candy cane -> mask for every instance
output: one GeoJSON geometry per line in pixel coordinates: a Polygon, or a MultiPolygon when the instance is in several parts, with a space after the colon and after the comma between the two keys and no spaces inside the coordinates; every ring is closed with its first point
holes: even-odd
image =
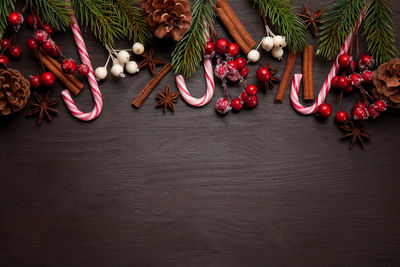
{"type": "MultiPolygon", "coordinates": [[[[291,94],[291,102],[293,107],[300,113],[306,115],[312,114],[316,112],[318,108],[318,106],[324,102],[329,91],[330,91],[332,78],[337,75],[339,69],[338,58],[343,54],[347,53],[350,47],[353,34],[352,31],[347,37],[328,75],[320,91],[316,101],[312,106],[306,107],[301,104],[298,97],[299,93],[300,83],[302,78],[302,74],[295,74],[292,81],[291,94]]],[[[364,11],[362,11],[361,15],[357,24],[354,31],[358,31],[360,25],[364,17],[364,11]]]]}
{"type": "Polygon", "coordinates": [[[94,75],[93,68],[84,42],[82,36],[78,23],[74,17],[72,17],[72,30],[74,37],[79,53],[82,62],[88,66],[90,71],[89,70],[88,79],[89,83],[95,103],[93,110],[91,112],[85,113],[79,110],[72,99],[71,95],[68,90],[63,90],[61,94],[65,104],[73,116],[83,121],[89,121],[93,120],[97,118],[101,112],[103,106],[103,102],[101,93],[94,75]]]}
{"type": "MultiPolygon", "coordinates": [[[[212,60],[208,57],[204,57],[204,66],[206,82],[206,92],[204,96],[200,98],[194,98],[189,92],[186,86],[185,81],[182,75],[176,76],[176,83],[182,97],[187,103],[191,105],[196,107],[200,107],[205,105],[209,103],[214,94],[215,88],[214,77],[213,73],[212,60]]],[[[208,32],[206,32],[205,37],[209,40],[208,32]]]]}

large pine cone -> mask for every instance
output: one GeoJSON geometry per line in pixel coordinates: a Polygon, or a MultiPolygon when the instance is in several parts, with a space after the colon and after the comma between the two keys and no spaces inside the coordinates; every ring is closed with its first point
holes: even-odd
{"type": "Polygon", "coordinates": [[[192,14],[190,10],[190,3],[186,0],[141,0],[140,6],[143,11],[143,15],[150,29],[154,31],[154,35],[159,38],[165,38],[172,37],[176,41],[181,40],[186,32],[187,32],[191,25],[192,14]]]}
{"type": "Polygon", "coordinates": [[[0,69],[0,113],[3,115],[8,115],[13,113],[19,111],[24,108],[29,98],[30,94],[30,85],[29,81],[25,79],[21,73],[17,70],[8,68],[9,69],[0,69]]]}
{"type": "Polygon", "coordinates": [[[400,108],[400,58],[394,58],[388,62],[380,65],[374,73],[374,80],[373,80],[375,87],[372,91],[376,99],[385,100],[387,103],[387,105],[396,108],[400,108]]]}

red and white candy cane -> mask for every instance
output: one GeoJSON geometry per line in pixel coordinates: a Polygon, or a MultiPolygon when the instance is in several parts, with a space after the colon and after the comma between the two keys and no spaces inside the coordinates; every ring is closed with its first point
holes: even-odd
{"type": "Polygon", "coordinates": [[[97,81],[96,81],[92,65],[84,42],[82,36],[80,29],[75,17],[72,17],[72,30],[73,34],[79,53],[82,62],[88,66],[90,70],[88,76],[89,85],[90,85],[95,104],[93,109],[91,112],[85,113],[79,110],[72,99],[70,92],[67,90],[62,91],[61,95],[67,107],[73,116],[83,121],[89,121],[93,120],[97,118],[101,112],[103,106],[103,102],[102,97],[97,81]]]}
{"type": "MultiPolygon", "coordinates": [[[[332,78],[337,75],[339,69],[338,58],[343,54],[347,53],[350,47],[352,41],[353,31],[347,37],[328,75],[320,91],[316,101],[312,106],[306,107],[301,104],[298,97],[299,93],[300,83],[302,78],[302,74],[295,74],[292,81],[291,96],[290,95],[292,105],[296,111],[302,114],[307,115],[312,114],[316,112],[318,108],[318,106],[324,102],[329,91],[330,91],[332,78]]],[[[364,17],[364,13],[363,11],[356,26],[354,31],[358,31],[360,25],[364,17]]]]}
{"type": "MultiPolygon", "coordinates": [[[[200,107],[205,105],[209,103],[213,96],[215,91],[214,75],[213,73],[212,60],[208,57],[204,57],[204,66],[206,82],[206,92],[204,96],[200,98],[196,98],[191,95],[188,90],[184,79],[182,75],[178,75],[176,78],[176,83],[182,97],[187,103],[195,107],[200,107]]],[[[209,41],[209,36],[207,31],[205,36],[209,41]]]]}

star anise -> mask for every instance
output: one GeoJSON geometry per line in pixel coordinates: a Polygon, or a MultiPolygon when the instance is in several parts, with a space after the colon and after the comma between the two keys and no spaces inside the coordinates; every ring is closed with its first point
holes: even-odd
{"type": "Polygon", "coordinates": [[[164,64],[165,63],[162,59],[154,57],[154,49],[152,48],[151,47],[148,53],[144,53],[140,56],[144,59],[139,63],[138,68],[141,69],[147,66],[152,74],[153,76],[155,73],[155,67],[158,65],[164,64]]]}
{"type": "Polygon", "coordinates": [[[311,12],[309,8],[305,5],[304,4],[301,14],[296,14],[299,16],[303,19],[306,24],[307,29],[310,28],[313,35],[316,36],[318,33],[318,24],[321,24],[321,21],[319,19],[322,14],[322,9],[318,10],[314,13],[311,12]]]}
{"type": "Polygon", "coordinates": [[[37,122],[39,126],[41,124],[43,120],[45,115],[50,122],[52,118],[50,112],[56,113],[59,111],[52,107],[56,105],[57,105],[59,101],[58,99],[50,99],[50,92],[47,93],[44,99],[38,94],[34,91],[34,96],[37,102],[37,103],[32,102],[30,106],[34,106],[28,111],[27,116],[31,116],[36,114],[39,113],[37,122]]]}
{"type": "MultiPolygon", "coordinates": [[[[270,79],[262,84],[265,89],[265,92],[268,92],[268,90],[272,90],[274,88],[275,84],[280,82],[280,79],[274,75],[278,72],[278,69],[273,69],[270,63],[268,63],[267,66],[267,68],[271,77],[270,78],[270,79]]],[[[260,68],[264,68],[265,66],[261,63],[259,64],[260,68]]]]}
{"type": "Polygon", "coordinates": [[[351,120],[349,125],[344,125],[340,126],[341,129],[347,132],[347,133],[343,135],[340,139],[341,140],[351,137],[350,143],[349,145],[349,149],[352,149],[353,146],[356,141],[358,141],[363,149],[365,148],[365,143],[364,139],[366,140],[370,140],[370,136],[362,131],[366,130],[366,126],[361,124],[359,124],[355,125],[351,120]]]}
{"type": "Polygon", "coordinates": [[[177,103],[178,101],[177,99],[180,94],[178,93],[180,92],[175,92],[171,93],[170,91],[170,87],[171,86],[167,85],[163,93],[161,90],[158,92],[158,96],[156,98],[158,101],[155,106],[158,107],[163,107],[163,110],[165,113],[168,107],[173,113],[175,111],[175,107],[174,103],[177,103]]]}

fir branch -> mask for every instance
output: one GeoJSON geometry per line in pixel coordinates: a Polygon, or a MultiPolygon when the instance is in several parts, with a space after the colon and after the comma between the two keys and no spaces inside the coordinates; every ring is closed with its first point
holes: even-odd
{"type": "Polygon", "coordinates": [[[2,0],[4,1],[0,1],[0,40],[2,39],[3,35],[8,23],[7,22],[7,18],[10,11],[14,9],[15,4],[16,0],[2,0]]]}
{"type": "Polygon", "coordinates": [[[27,3],[30,7],[34,7],[34,9],[42,20],[48,23],[58,31],[65,31],[70,25],[70,20],[72,13],[69,2],[64,0],[26,0],[27,3]]]}
{"type": "Polygon", "coordinates": [[[182,39],[176,46],[176,47],[172,53],[172,63],[175,73],[183,74],[185,76],[190,76],[196,71],[196,67],[200,65],[207,41],[205,37],[209,28],[213,25],[215,14],[214,8],[216,0],[194,0],[191,2],[192,6],[192,23],[188,31],[182,39]]]}
{"type": "Polygon", "coordinates": [[[252,0],[254,4],[258,6],[260,13],[268,18],[279,33],[285,37],[290,51],[295,52],[302,51],[307,44],[307,38],[306,27],[303,21],[295,14],[291,12],[292,6],[291,7],[292,1],[290,0],[252,0]]]}
{"type": "Polygon", "coordinates": [[[119,22],[121,18],[118,16],[117,7],[112,0],[92,0],[88,1],[76,0],[71,0],[72,5],[76,16],[78,20],[81,24],[86,26],[90,26],[93,33],[104,45],[114,46],[115,42],[121,38],[125,36],[125,30],[121,26],[119,22]]]}
{"type": "Polygon", "coordinates": [[[378,65],[388,61],[392,58],[396,57],[399,54],[396,48],[395,31],[395,27],[392,18],[391,5],[389,0],[370,0],[370,3],[365,15],[365,22],[363,35],[365,35],[367,43],[368,50],[375,59],[378,65]]]}
{"type": "Polygon", "coordinates": [[[359,19],[362,10],[366,4],[366,0],[338,0],[330,5],[326,14],[322,20],[322,25],[320,28],[320,34],[319,45],[316,54],[322,58],[328,60],[334,59],[340,50],[341,47],[345,41],[347,36],[354,28],[359,19]]]}
{"type": "Polygon", "coordinates": [[[141,13],[141,9],[133,4],[138,2],[137,0],[131,1],[133,0],[116,0],[117,5],[117,11],[120,16],[120,23],[121,27],[125,30],[125,36],[130,40],[136,41],[141,43],[145,45],[150,43],[153,35],[148,28],[145,22],[141,13]]]}

